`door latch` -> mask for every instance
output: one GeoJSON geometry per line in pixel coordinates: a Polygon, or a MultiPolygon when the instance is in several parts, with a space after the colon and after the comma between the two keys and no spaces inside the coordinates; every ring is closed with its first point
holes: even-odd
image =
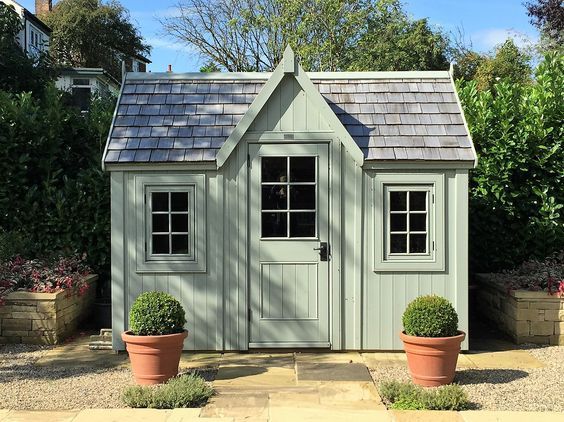
{"type": "Polygon", "coordinates": [[[320,247],[316,248],[313,248],[313,250],[319,251],[320,259],[320,261],[328,261],[329,251],[329,247],[327,242],[320,242],[320,247]]]}

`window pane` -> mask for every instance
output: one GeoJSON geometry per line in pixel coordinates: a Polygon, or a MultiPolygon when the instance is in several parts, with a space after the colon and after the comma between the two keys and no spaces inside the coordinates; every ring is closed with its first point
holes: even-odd
{"type": "Polygon", "coordinates": [[[287,213],[270,213],[262,213],[262,237],[287,237],[287,213]]]}
{"type": "Polygon", "coordinates": [[[403,192],[393,191],[391,192],[390,193],[390,210],[395,211],[403,211],[407,210],[407,202],[406,200],[407,196],[407,192],[403,192]]]}
{"type": "Polygon", "coordinates": [[[410,253],[426,253],[427,249],[427,244],[426,246],[427,241],[426,239],[427,235],[425,234],[410,234],[410,253]]]}
{"type": "Polygon", "coordinates": [[[407,251],[407,235],[405,234],[391,234],[390,237],[391,241],[390,250],[391,253],[406,253],[407,251]]]}
{"type": "Polygon", "coordinates": [[[267,210],[280,209],[284,210],[287,209],[287,185],[263,185],[262,188],[262,210],[267,210]]]}
{"type": "Polygon", "coordinates": [[[315,182],[315,157],[290,157],[290,182],[315,182]]]}
{"type": "Polygon", "coordinates": [[[168,193],[166,192],[153,192],[152,195],[152,210],[155,211],[168,211],[168,193]]]}
{"type": "Polygon", "coordinates": [[[169,231],[169,218],[168,214],[153,214],[152,217],[152,232],[164,232],[168,233],[169,231]]]}
{"type": "Polygon", "coordinates": [[[287,157],[261,157],[261,164],[262,182],[287,182],[287,157]]]}
{"type": "Polygon", "coordinates": [[[397,231],[406,231],[407,229],[407,214],[391,214],[390,217],[390,227],[392,232],[397,231]]]}
{"type": "Polygon", "coordinates": [[[413,211],[425,211],[426,209],[426,202],[427,192],[425,191],[413,191],[411,192],[410,193],[410,210],[413,211]]]}
{"type": "Polygon", "coordinates": [[[174,211],[188,211],[188,193],[186,192],[171,192],[171,210],[174,211]]]}
{"type": "Polygon", "coordinates": [[[188,235],[172,235],[171,243],[172,245],[172,254],[188,254],[188,235]]]}
{"type": "Polygon", "coordinates": [[[315,212],[299,212],[295,213],[290,213],[290,237],[315,237],[315,212]]]}
{"type": "Polygon", "coordinates": [[[169,236],[167,235],[153,235],[152,238],[153,242],[152,243],[153,250],[153,254],[168,254],[170,253],[169,246],[169,236]]]}
{"type": "Polygon", "coordinates": [[[410,225],[409,230],[412,231],[425,231],[427,230],[426,225],[426,213],[420,214],[415,214],[411,213],[409,219],[410,217],[410,225]]]}
{"type": "Polygon", "coordinates": [[[171,231],[174,232],[188,232],[188,228],[189,218],[188,214],[172,214],[171,217],[171,231]]]}
{"type": "Polygon", "coordinates": [[[290,209],[302,209],[315,210],[316,206],[316,198],[315,185],[294,185],[290,187],[290,209]]]}

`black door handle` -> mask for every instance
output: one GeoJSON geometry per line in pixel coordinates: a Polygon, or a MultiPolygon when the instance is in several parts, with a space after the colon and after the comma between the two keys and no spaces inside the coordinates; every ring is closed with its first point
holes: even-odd
{"type": "Polygon", "coordinates": [[[320,261],[328,261],[329,249],[328,243],[326,242],[320,242],[320,247],[316,248],[313,248],[313,250],[319,251],[320,259],[320,261]]]}

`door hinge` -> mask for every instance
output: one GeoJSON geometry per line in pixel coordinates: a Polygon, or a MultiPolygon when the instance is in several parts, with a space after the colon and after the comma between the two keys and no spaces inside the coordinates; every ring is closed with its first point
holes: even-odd
{"type": "Polygon", "coordinates": [[[147,253],[147,243],[145,240],[144,245],[145,249],[145,253],[147,253]]]}
{"type": "Polygon", "coordinates": [[[148,195],[144,194],[144,203],[146,206],[147,202],[147,196],[148,195]]]}
{"type": "Polygon", "coordinates": [[[435,201],[435,194],[432,194],[432,202],[434,205],[435,201]]]}
{"type": "Polygon", "coordinates": [[[251,321],[252,319],[252,309],[250,308],[248,308],[248,321],[251,321]]]}
{"type": "Polygon", "coordinates": [[[432,249],[434,252],[435,248],[435,241],[432,241],[432,249]]]}
{"type": "Polygon", "coordinates": [[[247,154],[247,167],[250,168],[251,168],[251,159],[250,154],[247,154]]]}

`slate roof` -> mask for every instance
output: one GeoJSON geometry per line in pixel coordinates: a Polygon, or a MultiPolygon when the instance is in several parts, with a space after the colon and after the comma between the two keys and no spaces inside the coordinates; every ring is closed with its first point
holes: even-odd
{"type": "MultiPolygon", "coordinates": [[[[174,162],[214,161],[217,152],[245,113],[270,74],[240,78],[197,79],[192,76],[183,80],[182,75],[148,74],[141,79],[126,77],[104,159],[105,163],[174,162]]],[[[315,77],[321,74],[310,74],[313,83],[363,152],[366,160],[475,161],[475,154],[463,121],[462,113],[457,103],[453,85],[446,71],[443,77],[430,77],[374,78],[372,73],[354,73],[354,79],[315,77]]]]}

